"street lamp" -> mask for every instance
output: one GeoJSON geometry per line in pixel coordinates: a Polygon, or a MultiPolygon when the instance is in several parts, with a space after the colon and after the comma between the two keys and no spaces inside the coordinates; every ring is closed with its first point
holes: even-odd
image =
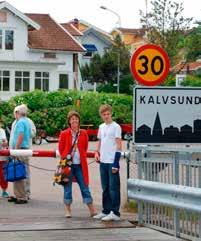
{"type": "Polygon", "coordinates": [[[121,28],[121,19],[120,15],[116,12],[104,6],[100,6],[101,9],[111,12],[117,16],[118,20],[117,23],[119,28],[120,26],[121,28]]]}
{"type": "MultiPolygon", "coordinates": [[[[117,56],[117,94],[119,94],[120,84],[120,51],[118,51],[117,56]]],[[[115,17],[116,15],[118,19],[117,23],[119,28],[121,27],[121,19],[120,15],[116,12],[104,6],[100,6],[101,9],[108,11],[114,14],[115,14],[115,17]]]]}

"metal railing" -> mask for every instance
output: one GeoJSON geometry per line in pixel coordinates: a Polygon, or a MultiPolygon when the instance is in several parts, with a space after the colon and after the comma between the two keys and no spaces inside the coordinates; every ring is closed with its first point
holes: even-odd
{"type": "MultiPolygon", "coordinates": [[[[200,193],[200,195],[196,196],[196,203],[201,206],[201,149],[197,148],[184,147],[176,148],[145,146],[136,146],[131,159],[128,163],[128,178],[140,179],[138,181],[143,182],[143,180],[149,181],[148,183],[154,185],[152,186],[148,185],[150,188],[147,194],[150,193],[150,198],[139,199],[136,195],[135,199],[138,200],[138,221],[140,224],[173,234],[178,237],[187,238],[191,240],[201,240],[201,213],[197,210],[184,205],[190,200],[185,195],[185,193],[175,194],[175,189],[180,185],[178,190],[188,190],[188,193],[193,192],[200,193]],[[153,186],[158,183],[158,195],[153,196],[154,193],[153,186]],[[168,187],[170,188],[169,192],[170,196],[166,195],[168,187]],[[173,199],[175,202],[179,206],[172,205],[173,199]],[[183,203],[178,198],[178,196],[183,199],[183,203]],[[175,201],[175,197],[177,196],[177,201],[175,201]]],[[[132,198],[130,191],[134,191],[134,189],[129,187],[128,198],[132,198]]],[[[189,194],[192,199],[191,201],[195,201],[195,196],[189,194]]],[[[193,202],[191,202],[188,205],[193,208],[193,202]]],[[[130,179],[127,186],[129,186],[130,179]]]]}

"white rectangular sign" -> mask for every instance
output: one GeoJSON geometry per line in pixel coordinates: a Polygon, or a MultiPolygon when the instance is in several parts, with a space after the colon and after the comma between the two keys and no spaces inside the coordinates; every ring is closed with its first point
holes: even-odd
{"type": "Polygon", "coordinates": [[[134,102],[134,131],[135,143],[190,143],[201,143],[201,88],[182,88],[160,87],[136,87],[134,93],[135,95],[134,102]]]}

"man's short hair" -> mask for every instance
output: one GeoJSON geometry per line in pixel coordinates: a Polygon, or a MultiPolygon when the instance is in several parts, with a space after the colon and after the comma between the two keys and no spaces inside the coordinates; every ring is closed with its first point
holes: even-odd
{"type": "Polygon", "coordinates": [[[20,105],[16,107],[15,107],[14,111],[19,113],[21,115],[26,116],[28,112],[28,109],[26,105],[24,104],[22,104],[20,105]]]}
{"type": "Polygon", "coordinates": [[[99,109],[99,113],[100,115],[107,111],[110,111],[108,112],[112,113],[112,107],[110,105],[106,104],[102,105],[101,105],[99,109]]]}

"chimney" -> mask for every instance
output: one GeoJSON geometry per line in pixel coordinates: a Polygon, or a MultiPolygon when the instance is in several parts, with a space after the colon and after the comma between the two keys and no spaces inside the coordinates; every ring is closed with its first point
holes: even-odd
{"type": "Polygon", "coordinates": [[[73,25],[78,29],[79,29],[79,21],[76,17],[73,21],[73,25]]]}

